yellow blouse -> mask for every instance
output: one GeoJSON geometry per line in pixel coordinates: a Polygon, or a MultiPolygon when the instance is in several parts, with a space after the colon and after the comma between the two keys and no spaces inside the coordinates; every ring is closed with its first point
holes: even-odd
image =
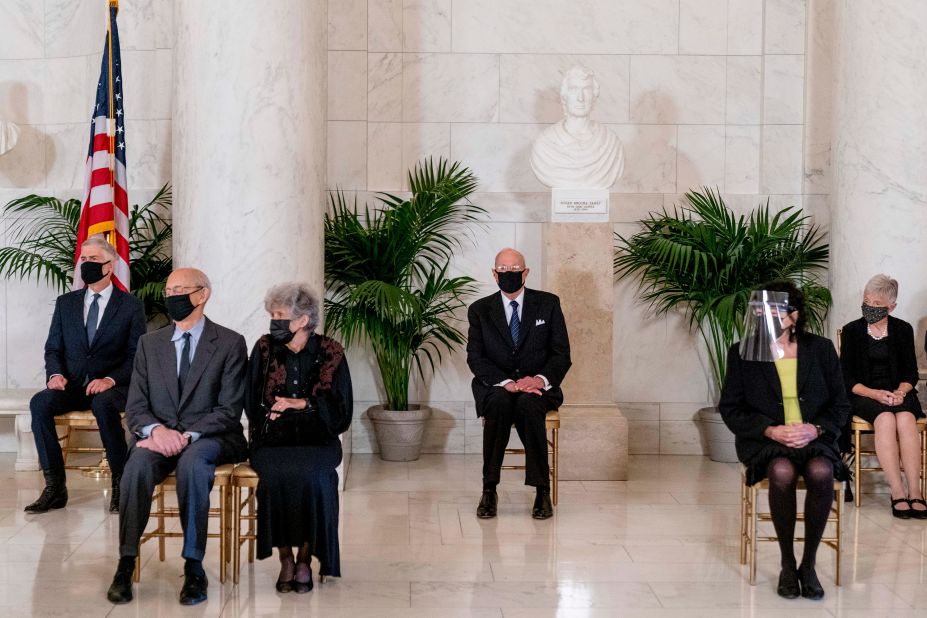
{"type": "Polygon", "coordinates": [[[776,370],[779,376],[783,398],[785,425],[803,424],[803,421],[798,399],[797,386],[797,358],[784,358],[775,361],[776,370]]]}

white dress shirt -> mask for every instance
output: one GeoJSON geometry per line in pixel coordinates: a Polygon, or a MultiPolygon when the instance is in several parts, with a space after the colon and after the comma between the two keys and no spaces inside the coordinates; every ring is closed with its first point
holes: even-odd
{"type": "MultiPolygon", "coordinates": [[[[504,293],[500,291],[500,295],[502,300],[507,324],[511,324],[513,309],[510,303],[514,300],[517,304],[518,316],[520,324],[522,320],[524,299],[524,286],[517,297],[513,299],[508,298],[504,293]]],[[[544,383],[543,391],[550,390],[550,384],[545,376],[538,374],[536,377],[541,379],[544,383]]],[[[507,379],[495,385],[498,386],[504,386],[514,380],[507,379]]]]}
{"type": "MultiPolygon", "coordinates": [[[[97,328],[102,319],[105,309],[113,293],[113,285],[111,282],[108,286],[99,292],[100,296],[98,303],[98,307],[97,328]]],[[[93,301],[93,296],[98,293],[94,291],[88,286],[85,291],[83,307],[83,320],[86,327],[88,313],[93,301]]]]}

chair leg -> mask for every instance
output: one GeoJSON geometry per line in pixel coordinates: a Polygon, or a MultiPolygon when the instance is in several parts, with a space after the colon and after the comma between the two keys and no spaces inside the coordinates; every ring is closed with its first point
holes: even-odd
{"type": "Polygon", "coordinates": [[[135,583],[140,583],[140,571],[141,567],[140,550],[139,546],[135,561],[135,567],[133,575],[133,579],[135,583]]]}
{"type": "Polygon", "coordinates": [[[241,532],[241,512],[242,504],[241,502],[242,488],[237,485],[233,487],[232,528],[232,557],[233,583],[237,585],[239,581],[241,550],[241,542],[240,538],[241,532]]]}
{"type": "Polygon", "coordinates": [[[742,482],[741,485],[741,517],[740,522],[741,526],[740,533],[740,565],[746,564],[747,538],[747,486],[742,482]]]}
{"type": "Polygon", "coordinates": [[[220,583],[224,583],[227,578],[227,563],[226,559],[228,539],[226,519],[228,515],[227,509],[228,495],[228,487],[222,484],[219,489],[220,496],[219,517],[219,524],[220,528],[219,535],[219,547],[220,564],[219,568],[220,576],[220,583]]]}
{"type": "Polygon", "coordinates": [[[921,473],[921,488],[922,496],[927,496],[927,431],[920,432],[921,436],[921,462],[922,466],[921,473]]]}
{"type": "Polygon", "coordinates": [[[166,558],[165,538],[164,534],[166,531],[164,511],[164,489],[162,486],[158,491],[158,495],[156,503],[157,507],[159,513],[157,517],[158,524],[157,524],[159,551],[159,559],[162,563],[166,558]]]}
{"type": "Polygon", "coordinates": [[[757,556],[756,552],[757,548],[757,490],[755,485],[750,487],[749,491],[750,495],[749,531],[750,539],[750,575],[749,582],[751,586],[755,585],[757,556]]]}
{"type": "Polygon", "coordinates": [[[558,489],[559,467],[559,429],[555,427],[552,430],[552,448],[553,452],[552,457],[553,464],[551,468],[552,477],[552,491],[553,505],[556,506],[558,502],[558,489]]]}
{"type": "Polygon", "coordinates": [[[70,451],[70,447],[71,429],[70,425],[65,425],[65,431],[62,437],[62,443],[61,448],[64,467],[67,469],[68,462],[70,451]]]}
{"type": "Polygon", "coordinates": [[[842,488],[837,490],[836,495],[836,539],[835,546],[836,554],[835,577],[835,585],[840,587],[841,574],[842,540],[842,525],[843,503],[843,493],[842,488]]]}
{"type": "Polygon", "coordinates": [[[249,493],[248,500],[248,559],[249,563],[253,563],[255,554],[256,524],[255,515],[256,517],[256,489],[253,487],[248,488],[249,493]]]}
{"type": "Polygon", "coordinates": [[[861,434],[860,430],[854,430],[854,446],[855,450],[854,467],[854,484],[855,494],[854,498],[856,507],[859,508],[861,504],[861,481],[860,477],[861,469],[861,434]]]}

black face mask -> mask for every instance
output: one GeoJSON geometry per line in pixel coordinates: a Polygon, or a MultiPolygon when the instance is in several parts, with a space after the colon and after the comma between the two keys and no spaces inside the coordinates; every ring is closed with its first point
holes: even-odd
{"type": "Polygon", "coordinates": [[[876,307],[863,303],[861,307],[862,311],[862,316],[867,323],[868,324],[874,324],[887,317],[889,312],[888,307],[876,307]]]}
{"type": "Polygon", "coordinates": [[[182,321],[190,315],[196,308],[190,298],[190,294],[184,295],[174,295],[166,297],[165,301],[168,314],[171,319],[176,322],[182,321]]]}
{"type": "Polygon", "coordinates": [[[289,327],[290,323],[290,319],[272,319],[270,322],[270,328],[269,332],[272,339],[276,342],[282,344],[287,344],[294,338],[296,333],[291,331],[289,327]]]}
{"type": "Polygon", "coordinates": [[[500,288],[504,293],[513,294],[523,287],[522,279],[523,271],[516,272],[514,271],[507,271],[505,272],[497,272],[499,289],[500,288]]]}
{"type": "Polygon", "coordinates": [[[111,260],[103,263],[87,261],[81,263],[80,268],[81,278],[83,282],[89,285],[95,284],[104,278],[103,267],[106,264],[110,263],[111,260]]]}

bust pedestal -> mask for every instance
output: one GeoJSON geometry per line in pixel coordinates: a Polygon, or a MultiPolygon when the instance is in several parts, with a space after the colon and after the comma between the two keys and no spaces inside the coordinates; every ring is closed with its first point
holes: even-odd
{"type": "Polygon", "coordinates": [[[561,407],[560,454],[560,480],[626,480],[628,476],[628,423],[613,399],[612,382],[613,352],[613,314],[614,296],[612,266],[613,244],[613,229],[610,223],[579,223],[557,222],[544,225],[543,288],[559,296],[569,332],[573,364],[563,384],[566,403],[561,407]]]}

